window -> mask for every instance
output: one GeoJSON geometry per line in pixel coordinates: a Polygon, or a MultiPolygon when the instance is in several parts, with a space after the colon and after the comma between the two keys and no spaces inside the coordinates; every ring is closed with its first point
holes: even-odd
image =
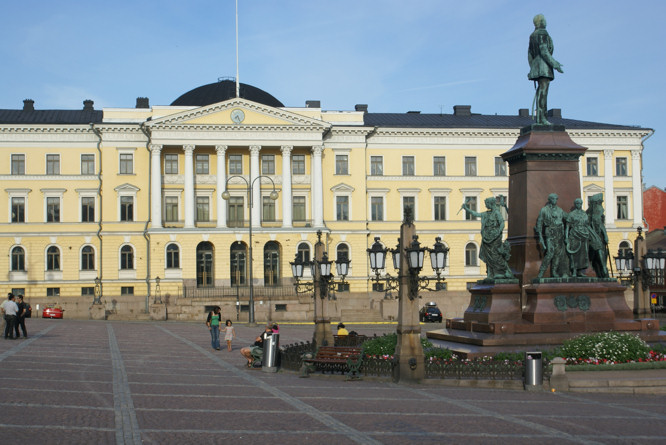
{"type": "Polygon", "coordinates": [[[128,296],[133,296],[134,294],[134,287],[132,286],[125,286],[121,287],[121,295],[128,296]]]}
{"type": "Polygon", "coordinates": [[[60,271],[60,250],[55,246],[50,246],[47,250],[47,263],[46,267],[48,271],[60,271]]]}
{"type": "Polygon", "coordinates": [[[297,247],[297,259],[307,264],[310,260],[310,248],[308,244],[303,242],[304,243],[300,243],[297,247]]]}
{"type": "Polygon", "coordinates": [[[594,158],[586,158],[586,168],[587,176],[598,176],[598,160],[595,156],[594,158]]]}
{"type": "Polygon", "coordinates": [[[292,174],[295,175],[304,175],[305,173],[305,155],[293,155],[292,158],[292,174]]]}
{"type": "Polygon", "coordinates": [[[380,156],[371,156],[370,161],[370,170],[371,168],[370,174],[373,176],[379,176],[383,175],[383,158],[380,156]]]}
{"type": "Polygon", "coordinates": [[[206,222],[210,220],[209,213],[209,197],[196,197],[196,217],[198,222],[206,222]]]}
{"type": "Polygon", "coordinates": [[[628,197],[626,196],[617,196],[616,199],[617,205],[617,209],[616,218],[619,219],[628,219],[628,197]]]}
{"type": "Polygon", "coordinates": [[[178,154],[166,154],[164,162],[164,174],[178,174],[178,154]]]}
{"type": "Polygon", "coordinates": [[[47,154],[46,161],[46,175],[60,175],[60,156],[57,154],[47,154]]]}
{"type": "Polygon", "coordinates": [[[344,244],[340,244],[337,246],[336,259],[339,260],[349,260],[350,256],[349,255],[349,249],[348,245],[344,244]]]}
{"type": "Polygon", "coordinates": [[[11,197],[11,212],[12,210],[11,221],[13,223],[20,223],[25,222],[25,198],[21,197],[11,197]]]}
{"type": "Polygon", "coordinates": [[[95,156],[92,154],[81,154],[81,175],[95,175],[95,156]]]}
{"type": "Polygon", "coordinates": [[[414,176],[415,172],[414,160],[414,156],[403,156],[402,159],[402,172],[403,176],[414,176]]]}
{"type": "Polygon", "coordinates": [[[402,200],[403,202],[403,217],[404,217],[406,213],[408,208],[410,209],[411,215],[413,219],[416,219],[415,210],[415,197],[411,196],[404,196],[402,200]]]}
{"type": "Polygon", "coordinates": [[[178,208],[179,202],[178,197],[172,196],[165,196],[165,222],[174,222],[178,221],[178,208]]]}
{"type": "Polygon", "coordinates": [[[47,197],[47,222],[60,222],[60,197],[47,197]]]}
{"type": "Polygon", "coordinates": [[[627,168],[627,158],[625,157],[620,157],[616,158],[616,176],[626,176],[628,175],[627,168]]]}
{"type": "Polygon", "coordinates": [[[25,175],[25,155],[21,154],[11,154],[11,175],[25,175]]]}
{"type": "Polygon", "coordinates": [[[294,221],[306,221],[306,196],[294,196],[292,202],[292,216],[294,221]]]}
{"type": "Polygon", "coordinates": [[[618,248],[619,253],[623,255],[627,255],[632,248],[630,242],[626,241],[622,241],[619,245],[619,250],[618,248]]]}
{"type": "Polygon", "coordinates": [[[371,221],[384,221],[383,201],[383,197],[371,197],[371,221]]]}
{"type": "Polygon", "coordinates": [[[271,175],[275,174],[275,155],[261,155],[261,168],[262,174],[271,175]]]}
{"type": "Polygon", "coordinates": [[[95,256],[93,247],[88,245],[83,247],[81,251],[81,270],[95,270],[95,256]]]}
{"type": "Polygon", "coordinates": [[[46,289],[47,291],[47,297],[59,297],[60,295],[60,288],[50,287],[46,289]]]}
{"type": "Polygon", "coordinates": [[[336,155],[335,158],[336,164],[335,162],[336,175],[347,175],[349,174],[348,163],[348,155],[336,155]]]}
{"type": "Polygon", "coordinates": [[[196,174],[209,174],[209,156],[206,154],[197,154],[195,157],[195,170],[196,174]]]}
{"type": "Polygon", "coordinates": [[[25,294],[25,288],[12,288],[11,291],[13,294],[17,296],[20,295],[24,296],[25,294]]]}
{"type": "Polygon", "coordinates": [[[121,248],[120,253],[120,269],[125,270],[129,270],[134,269],[134,254],[133,249],[130,245],[126,245],[121,248]]]}
{"type": "Polygon", "coordinates": [[[445,176],[446,174],[446,166],[445,157],[443,156],[434,156],[433,159],[433,175],[436,176],[445,176]]]}
{"type": "Polygon", "coordinates": [[[81,287],[81,296],[94,296],[94,287],[81,287]]]}
{"type": "Polygon", "coordinates": [[[268,196],[264,196],[262,199],[262,221],[274,222],[276,218],[275,215],[275,201],[268,196]]]}
{"type": "Polygon", "coordinates": [[[495,157],[495,176],[507,176],[506,164],[504,160],[500,157],[495,157]]]}
{"type": "Polygon", "coordinates": [[[465,157],[465,176],[477,176],[477,161],[476,157],[465,157]]]}
{"type": "Polygon", "coordinates": [[[133,206],[134,198],[131,196],[120,196],[120,221],[133,221],[133,206]]]}
{"type": "Polygon", "coordinates": [[[166,250],[166,268],[180,268],[179,264],[179,260],[180,254],[178,245],[172,243],[167,245],[166,250]]]}
{"type": "Polygon", "coordinates": [[[229,155],[229,174],[234,175],[234,174],[241,175],[242,173],[242,155],[229,155]]]}
{"type": "Polygon", "coordinates": [[[446,197],[442,196],[434,196],[434,220],[438,221],[442,221],[446,220],[446,197]]]}
{"type": "Polygon", "coordinates": [[[81,197],[81,222],[95,222],[95,197],[81,197]]]}
{"type": "Polygon", "coordinates": [[[336,196],[336,221],[349,221],[349,196],[336,196]]]}
{"type": "Polygon", "coordinates": [[[23,248],[19,246],[15,246],[11,251],[11,271],[25,271],[25,252],[23,248]]]}
{"type": "Polygon", "coordinates": [[[242,227],[244,223],[244,197],[235,197],[231,196],[228,202],[229,207],[228,218],[228,227],[242,227]]]}
{"type": "Polygon", "coordinates": [[[471,243],[470,243],[466,245],[465,250],[465,266],[478,266],[477,257],[477,248],[475,244],[471,243]]]}
{"type": "Polygon", "coordinates": [[[287,304],[275,304],[275,312],[283,312],[287,311],[287,304]]]}
{"type": "MultiPolygon", "coordinates": [[[[466,203],[470,210],[477,211],[478,203],[477,197],[466,197],[465,199],[465,203],[466,203]]],[[[472,215],[472,214],[465,212],[465,219],[468,220],[477,220],[477,217],[472,215]]]]}
{"type": "Polygon", "coordinates": [[[133,154],[129,153],[121,153],[119,160],[119,174],[133,174],[133,154]]]}

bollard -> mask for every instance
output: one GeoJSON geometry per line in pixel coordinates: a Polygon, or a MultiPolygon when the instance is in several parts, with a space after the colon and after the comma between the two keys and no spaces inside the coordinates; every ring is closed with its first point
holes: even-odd
{"type": "Polygon", "coordinates": [[[534,351],[532,352],[525,352],[525,358],[524,362],[525,368],[525,375],[524,386],[526,390],[542,389],[543,381],[543,370],[542,353],[540,352],[534,351]]]}

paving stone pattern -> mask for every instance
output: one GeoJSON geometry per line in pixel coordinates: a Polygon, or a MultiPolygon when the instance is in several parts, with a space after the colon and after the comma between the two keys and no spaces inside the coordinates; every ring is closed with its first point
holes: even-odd
{"type": "MultiPolygon", "coordinates": [[[[209,334],[203,323],[160,322],[152,323],[28,319],[29,339],[0,341],[0,433],[4,444],[211,444],[215,443],[278,444],[420,444],[475,443],[548,444],[589,443],[617,444],[634,443],[663,443],[666,438],[666,405],[662,396],[619,394],[573,394],[466,388],[431,385],[398,385],[379,378],[348,382],[341,376],[303,379],[291,372],[266,373],[246,367],[238,349],[251,343],[262,328],[237,325],[233,352],[211,350],[209,334]]],[[[282,325],[281,344],[310,339],[313,325],[282,325]]],[[[396,325],[356,325],[347,327],[363,334],[392,332],[396,325]]]]}

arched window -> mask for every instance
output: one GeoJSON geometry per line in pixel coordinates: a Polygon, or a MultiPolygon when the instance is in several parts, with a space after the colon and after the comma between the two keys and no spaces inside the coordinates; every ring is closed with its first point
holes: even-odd
{"type": "Polygon", "coordinates": [[[619,252],[624,255],[625,255],[631,250],[631,246],[630,242],[625,240],[625,241],[620,242],[619,247],[619,252]]]}
{"type": "Polygon", "coordinates": [[[25,252],[23,248],[19,246],[15,246],[11,251],[11,271],[25,271],[25,252]]]}
{"type": "Polygon", "coordinates": [[[166,268],[180,268],[180,261],[179,263],[180,253],[179,247],[177,244],[171,243],[166,246],[166,268]]]}
{"type": "Polygon", "coordinates": [[[247,268],[246,270],[247,248],[246,244],[240,241],[232,243],[230,250],[230,270],[231,286],[243,286],[247,284],[246,278],[247,268]]]}
{"type": "Polygon", "coordinates": [[[299,260],[306,263],[310,261],[310,248],[308,244],[304,242],[301,242],[297,247],[297,256],[299,260]]]}
{"type": "Polygon", "coordinates": [[[126,245],[121,248],[120,255],[120,269],[125,270],[129,270],[134,269],[134,254],[133,249],[130,245],[126,245]]]}
{"type": "Polygon", "coordinates": [[[52,271],[60,271],[60,250],[55,246],[50,246],[47,250],[47,270],[52,271]]]}
{"type": "Polygon", "coordinates": [[[349,248],[347,244],[340,244],[337,246],[336,259],[339,260],[349,260],[350,256],[349,255],[349,248]]]}
{"type": "Polygon", "coordinates": [[[281,274],[280,265],[280,247],[278,243],[274,241],[268,241],[264,247],[264,286],[278,286],[280,283],[281,274]]]}
{"type": "Polygon", "coordinates": [[[477,249],[476,245],[472,243],[468,243],[465,248],[465,266],[478,266],[477,255],[477,249]]]}
{"type": "Polygon", "coordinates": [[[92,246],[87,245],[82,248],[81,253],[81,270],[95,270],[95,255],[94,250],[92,246]]]}

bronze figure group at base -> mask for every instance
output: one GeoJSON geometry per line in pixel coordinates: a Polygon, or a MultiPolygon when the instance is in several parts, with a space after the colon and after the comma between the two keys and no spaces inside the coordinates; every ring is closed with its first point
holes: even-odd
{"type": "Polygon", "coordinates": [[[552,278],[586,277],[586,271],[591,263],[597,278],[608,278],[609,274],[606,266],[608,237],[604,226],[603,199],[600,193],[589,198],[587,211],[582,210],[582,198],[575,199],[573,211],[567,213],[557,205],[558,195],[552,192],[548,197],[548,202],[540,211],[535,228],[544,256],[536,279],[542,279],[549,267],[552,278]]]}

